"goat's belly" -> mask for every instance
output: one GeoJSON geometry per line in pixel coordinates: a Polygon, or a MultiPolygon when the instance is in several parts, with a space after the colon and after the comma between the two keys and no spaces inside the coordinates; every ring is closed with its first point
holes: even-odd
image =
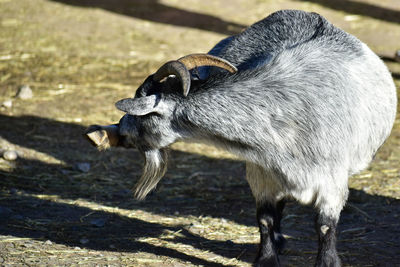
{"type": "Polygon", "coordinates": [[[318,191],[314,188],[292,187],[288,188],[281,183],[276,181],[270,177],[265,176],[258,178],[247,178],[248,181],[253,194],[257,202],[261,202],[265,201],[273,203],[283,199],[291,199],[295,200],[300,203],[306,205],[313,203],[318,193],[318,191]]]}
{"type": "Polygon", "coordinates": [[[297,177],[295,183],[292,183],[290,178],[276,172],[276,170],[271,170],[265,169],[258,165],[253,163],[247,162],[246,167],[246,178],[249,184],[253,194],[257,202],[261,202],[265,201],[274,203],[282,199],[293,199],[302,204],[310,204],[314,201],[318,193],[318,182],[309,181],[310,177],[297,177]]]}

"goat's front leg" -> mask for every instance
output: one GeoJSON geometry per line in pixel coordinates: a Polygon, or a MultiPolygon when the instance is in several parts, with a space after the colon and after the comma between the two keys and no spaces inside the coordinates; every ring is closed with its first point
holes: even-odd
{"type": "Polygon", "coordinates": [[[274,194],[279,191],[276,184],[273,181],[275,180],[273,176],[274,174],[253,163],[247,162],[246,167],[246,177],[256,201],[257,207],[257,220],[260,232],[260,243],[258,255],[254,265],[258,267],[265,266],[270,266],[274,267],[280,265],[277,253],[279,249],[282,249],[285,242],[283,237],[280,232],[280,221],[282,217],[282,213],[285,203],[283,200],[276,202],[277,197],[274,194]]]}
{"type": "Polygon", "coordinates": [[[257,221],[259,226],[260,234],[260,243],[258,255],[256,259],[255,266],[259,267],[274,266],[280,266],[277,251],[278,253],[279,246],[283,244],[283,239],[276,240],[278,236],[281,237],[279,232],[280,224],[280,217],[277,210],[276,205],[268,203],[257,204],[257,221]]]}

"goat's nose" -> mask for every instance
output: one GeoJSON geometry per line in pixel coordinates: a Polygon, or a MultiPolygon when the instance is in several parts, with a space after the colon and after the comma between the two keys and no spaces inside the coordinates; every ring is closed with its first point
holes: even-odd
{"type": "Polygon", "coordinates": [[[106,149],[110,147],[117,146],[121,143],[121,137],[119,133],[119,127],[118,123],[113,125],[104,126],[96,125],[92,125],[85,131],[85,135],[88,140],[95,146],[100,149],[106,149]]]}

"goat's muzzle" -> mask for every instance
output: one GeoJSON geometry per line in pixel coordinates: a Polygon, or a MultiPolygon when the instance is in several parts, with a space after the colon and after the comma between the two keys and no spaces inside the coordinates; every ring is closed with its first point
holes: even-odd
{"type": "Polygon", "coordinates": [[[91,125],[85,132],[84,136],[90,141],[92,145],[96,146],[99,150],[102,150],[121,145],[122,141],[122,137],[119,133],[119,127],[118,123],[113,125],[102,126],[98,125],[91,125]]]}

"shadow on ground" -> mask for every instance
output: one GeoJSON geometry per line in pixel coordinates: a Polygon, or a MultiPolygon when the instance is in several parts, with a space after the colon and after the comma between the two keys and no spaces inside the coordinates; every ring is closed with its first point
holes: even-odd
{"type": "MultiPolygon", "coordinates": [[[[66,163],[54,164],[23,157],[17,161],[11,172],[0,171],[0,194],[0,234],[20,237],[37,238],[71,246],[77,246],[98,250],[126,252],[147,252],[207,266],[220,266],[213,262],[163,246],[155,246],[137,239],[147,237],[158,237],[167,231],[181,233],[170,242],[184,244],[229,258],[239,258],[250,263],[256,252],[256,244],[250,243],[239,244],[228,241],[211,240],[189,231],[190,225],[180,224],[172,227],[142,219],[134,219],[113,213],[31,197],[31,193],[36,194],[56,195],[64,199],[82,199],[112,207],[150,211],[155,214],[172,216],[177,215],[208,216],[227,219],[242,225],[255,226],[255,207],[248,187],[244,179],[244,165],[236,161],[221,159],[213,159],[198,155],[172,151],[169,171],[156,191],[143,202],[134,201],[129,190],[133,185],[135,177],[140,176],[141,164],[140,154],[120,148],[99,154],[81,136],[84,126],[31,116],[16,117],[0,115],[1,137],[11,143],[46,154],[66,163]],[[86,173],[76,169],[76,163],[85,161],[93,167],[86,173]],[[80,241],[84,238],[90,241],[84,244],[80,241]]],[[[350,206],[344,210],[341,221],[338,247],[344,264],[355,266],[373,265],[378,267],[383,261],[394,267],[400,248],[398,242],[400,235],[399,221],[400,201],[391,198],[369,195],[362,191],[352,190],[350,196],[350,206]]],[[[306,267],[316,255],[316,239],[313,228],[314,215],[311,208],[289,203],[283,223],[283,231],[290,236],[288,246],[283,255],[283,261],[306,267]]]]}
{"type": "Polygon", "coordinates": [[[24,237],[46,240],[50,240],[55,243],[63,244],[73,247],[78,247],[104,251],[133,252],[146,252],[161,256],[166,256],[195,264],[207,266],[220,266],[219,264],[192,256],[167,247],[157,246],[141,241],[135,241],[139,238],[156,238],[167,232],[180,233],[178,237],[173,238],[173,243],[186,244],[202,250],[214,251],[219,254],[233,259],[245,248],[250,251],[256,248],[253,244],[236,245],[231,242],[213,241],[191,233],[185,229],[186,225],[178,225],[174,227],[170,227],[137,219],[133,219],[102,211],[94,211],[90,209],[66,204],[61,204],[20,195],[16,193],[8,197],[10,202],[1,201],[2,205],[6,204],[10,209],[7,219],[0,219],[0,234],[9,236],[24,237]],[[97,226],[92,224],[93,220],[97,222],[97,226]],[[84,245],[81,240],[88,240],[84,245]]]}
{"type": "Polygon", "coordinates": [[[343,11],[348,13],[361,15],[366,16],[384,21],[396,23],[400,23],[400,11],[394,10],[376,5],[369,3],[359,1],[345,0],[337,0],[333,1],[329,0],[299,0],[297,1],[313,2],[335,10],[343,11]]]}
{"type": "Polygon", "coordinates": [[[103,0],[50,0],[57,2],[75,6],[95,8],[99,8],[127,16],[133,17],[150,21],[167,24],[184,27],[196,28],[202,30],[211,31],[223,34],[230,35],[238,33],[247,26],[232,22],[226,21],[215,16],[198,13],[177,8],[165,5],[157,0],[117,0],[113,1],[103,0]]]}

